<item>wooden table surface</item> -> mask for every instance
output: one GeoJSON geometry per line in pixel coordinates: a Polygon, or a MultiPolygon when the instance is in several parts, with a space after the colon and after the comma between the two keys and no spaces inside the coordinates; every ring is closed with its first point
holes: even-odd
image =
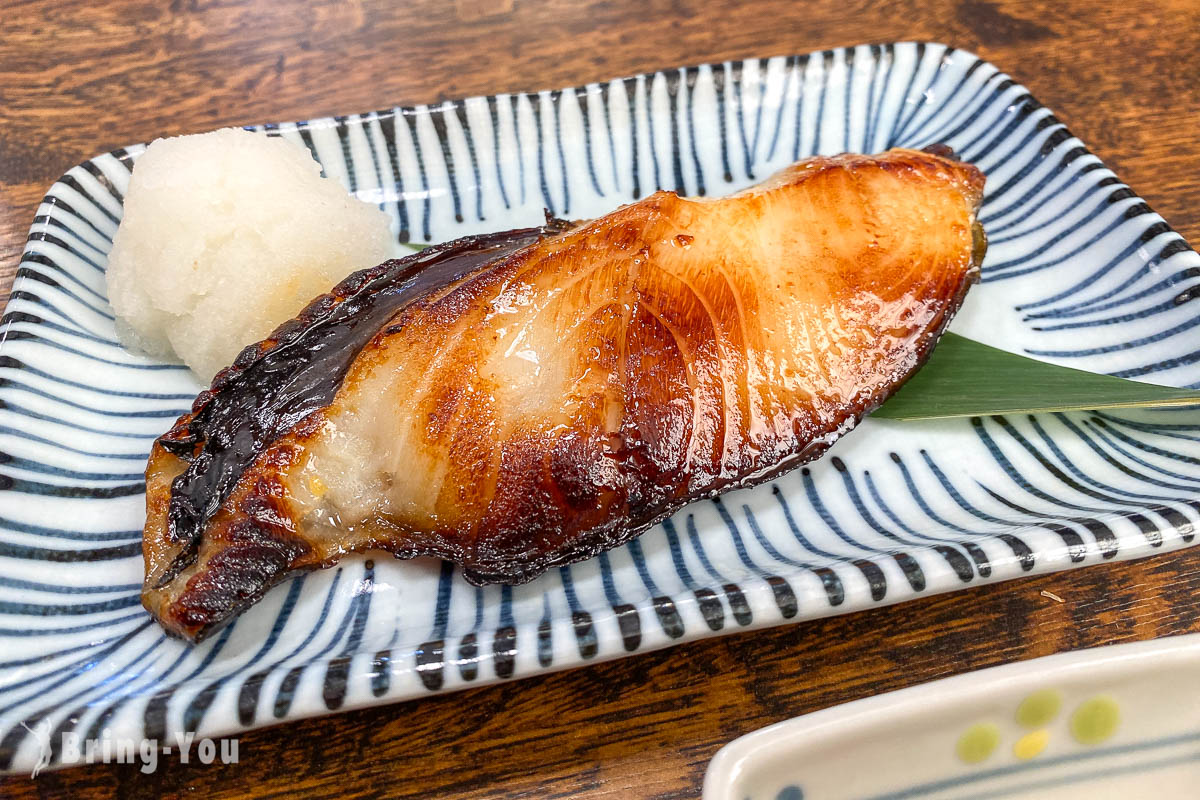
{"type": "MultiPolygon", "coordinates": [[[[297,119],[498,92],[561,87],[678,65],[904,39],[944,41],[988,58],[1026,85],[1189,241],[1200,238],[1200,2],[1107,2],[779,0],[423,0],[366,2],[238,0],[0,2],[0,288],[7,294],[36,204],[56,177],[86,157],[129,143],[234,124],[297,119]]],[[[242,735],[238,765],[203,767],[161,762],[156,773],[144,776],[133,767],[92,766],[0,782],[0,795],[19,797],[380,797],[677,798],[697,796],[707,762],[721,745],[758,727],[831,705],[965,671],[1089,646],[1200,631],[1200,549],[983,587],[846,616],[719,638],[543,677],[275,727],[242,735]]]]}

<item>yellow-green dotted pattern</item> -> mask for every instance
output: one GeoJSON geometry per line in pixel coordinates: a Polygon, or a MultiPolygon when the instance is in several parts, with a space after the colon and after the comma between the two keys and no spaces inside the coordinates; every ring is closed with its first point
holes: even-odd
{"type": "Polygon", "coordinates": [[[960,760],[969,764],[979,764],[989,758],[999,744],[1001,736],[997,725],[990,723],[979,723],[968,728],[960,737],[956,746],[956,752],[960,760]]]}
{"type": "Polygon", "coordinates": [[[1041,728],[1019,738],[1013,745],[1013,755],[1020,760],[1027,760],[1035,757],[1044,751],[1049,742],[1050,734],[1049,729],[1041,728]]]}
{"type": "Polygon", "coordinates": [[[1038,728],[1046,726],[1057,717],[1062,705],[1062,696],[1060,692],[1054,689],[1045,689],[1033,693],[1026,697],[1018,706],[1016,712],[1016,721],[1022,726],[1028,728],[1038,728]]]}
{"type": "MultiPolygon", "coordinates": [[[[1014,714],[1017,725],[1031,730],[1018,738],[1012,745],[1013,756],[1019,760],[1029,760],[1043,753],[1050,743],[1051,733],[1048,727],[1059,715],[1063,704],[1062,693],[1055,689],[1043,689],[1026,696],[1018,705],[1014,714]]],[[[1069,729],[1073,738],[1082,745],[1092,746],[1102,743],[1114,735],[1120,723],[1119,705],[1110,696],[1098,695],[1083,702],[1074,711],[1069,720],[1069,729]]],[[[956,756],[963,762],[971,765],[983,763],[995,752],[1002,739],[999,727],[995,723],[983,722],[971,726],[957,739],[956,756]]]]}
{"type": "Polygon", "coordinates": [[[1115,733],[1120,721],[1119,708],[1117,704],[1112,698],[1105,696],[1097,696],[1086,701],[1077,708],[1070,719],[1070,728],[1072,735],[1079,743],[1090,746],[1098,744],[1108,739],[1115,733]]]}

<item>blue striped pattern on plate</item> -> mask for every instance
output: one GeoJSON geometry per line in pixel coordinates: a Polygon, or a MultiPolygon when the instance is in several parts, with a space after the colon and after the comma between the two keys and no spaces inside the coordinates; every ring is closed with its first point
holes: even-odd
{"type": "MultiPolygon", "coordinates": [[[[1182,414],[1079,414],[921,424],[868,421],[819,462],[763,486],[694,505],[627,546],[519,587],[472,588],[446,563],[356,557],[278,588],[250,612],[199,648],[165,638],[139,606],[143,460],[153,439],[187,408],[198,387],[188,371],[126,352],[116,343],[102,273],[139,145],[96,158],[72,169],[50,189],[37,214],[2,326],[0,376],[0,767],[25,770],[40,751],[26,726],[97,735],[158,737],[186,729],[211,734],[545,671],[724,632],[834,614],[981,582],[1141,555],[1190,543],[1200,512],[1200,424],[1182,414]]],[[[1075,366],[1178,385],[1200,385],[1193,298],[1200,295],[1200,257],[1025,90],[985,61],[941,45],[904,43],[681,69],[559,91],[511,95],[272,126],[265,129],[308,146],[329,174],[391,215],[398,242],[423,242],[535,223],[546,207],[563,218],[594,216],[660,188],[720,196],[809,154],[947,143],[989,175],[983,218],[993,241],[983,276],[954,327],[969,337],[1075,366]]]]}

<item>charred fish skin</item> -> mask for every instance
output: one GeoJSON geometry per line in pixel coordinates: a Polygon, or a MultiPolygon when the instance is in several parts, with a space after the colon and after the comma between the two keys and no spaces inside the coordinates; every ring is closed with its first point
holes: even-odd
{"type": "MultiPolygon", "coordinates": [[[[281,325],[268,339],[244,348],[232,366],[221,371],[168,432],[156,440],[148,463],[147,525],[144,541],[145,577],[144,604],[158,617],[150,587],[160,589],[194,562],[203,524],[216,513],[248,466],[271,444],[309,419],[331,400],[355,355],[397,309],[434,287],[455,281],[490,260],[566,230],[567,222],[548,217],[545,226],[461,238],[352,274],[326,294],[313,299],[297,317],[281,325]],[[165,529],[150,535],[150,521],[166,519],[165,529]]],[[[281,564],[308,550],[292,526],[281,525],[280,511],[261,498],[244,512],[256,523],[240,525],[242,533],[217,566],[225,566],[217,596],[232,595],[252,604],[270,587],[258,585],[281,564]]],[[[264,482],[261,497],[269,496],[264,482]]]]}
{"type": "Polygon", "coordinates": [[[508,243],[466,269],[412,267],[383,266],[351,279],[265,342],[248,349],[155,447],[147,469],[146,606],[170,632],[199,641],[293,571],[328,566],[349,550],[383,549],[403,558],[429,554],[455,561],[472,582],[525,582],[550,569],[620,545],[691,501],[765,481],[818,456],[907,379],[924,361],[976,278],[986,244],[976,218],[984,182],[979,170],[941,154],[897,149],[878,155],[810,158],[729,199],[687,199],[663,191],[592,222],[497,236],[508,243]],[[339,319],[358,319],[354,336],[333,337],[329,321],[349,299],[339,319]],[[265,400],[255,386],[286,387],[265,400]]]}

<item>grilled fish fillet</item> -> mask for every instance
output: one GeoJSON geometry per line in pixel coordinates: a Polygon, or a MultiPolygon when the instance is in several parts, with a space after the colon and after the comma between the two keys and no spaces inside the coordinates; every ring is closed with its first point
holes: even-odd
{"type": "Polygon", "coordinates": [[[551,568],[620,545],[690,501],[760,482],[815,458],[897,388],[926,358],[977,275],[985,244],[976,216],[985,180],[979,171],[934,148],[808,159],[726,199],[686,198],[662,191],[596,220],[465,238],[353,275],[237,359],[154,446],[147,467],[144,604],[168,631],[196,642],[247,608],[291,572],[332,565],[346,552],[380,548],[403,558],[428,555],[455,561],[472,582],[524,582],[551,568]]]}

